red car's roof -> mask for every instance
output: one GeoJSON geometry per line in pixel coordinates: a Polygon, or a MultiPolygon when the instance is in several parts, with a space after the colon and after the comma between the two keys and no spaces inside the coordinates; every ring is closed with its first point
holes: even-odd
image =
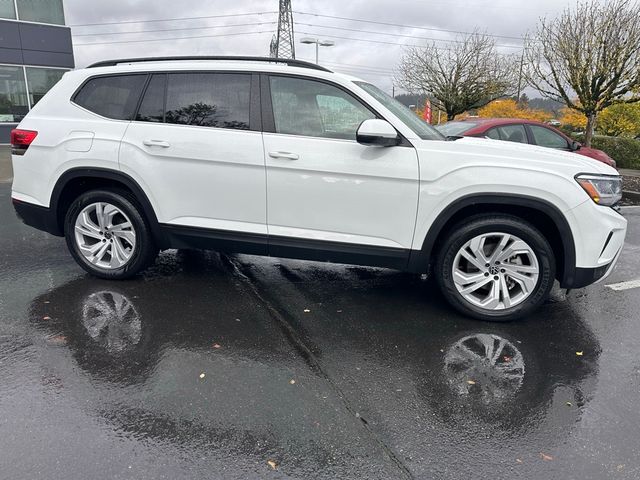
{"type": "Polygon", "coordinates": [[[548,124],[538,121],[519,118],[489,118],[473,117],[469,117],[464,119],[454,121],[458,122],[469,123],[473,123],[486,127],[509,124],[520,124],[524,123],[545,126],[549,126],[548,124]]]}

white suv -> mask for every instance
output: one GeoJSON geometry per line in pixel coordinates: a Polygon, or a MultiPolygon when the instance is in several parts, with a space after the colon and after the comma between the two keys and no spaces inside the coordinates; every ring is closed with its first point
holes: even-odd
{"type": "Polygon", "coordinates": [[[557,277],[563,288],[580,288],[603,278],[611,271],[623,246],[627,222],[613,207],[621,198],[621,180],[614,168],[588,158],[539,147],[477,138],[448,139],[372,84],[301,61],[245,57],[183,57],[110,61],[68,73],[28,114],[12,134],[14,179],[11,198],[23,222],[65,238],[72,255],[83,268],[96,276],[113,279],[130,277],[150,265],[161,248],[194,248],[386,267],[435,275],[448,302],[468,315],[487,320],[508,320],[524,315],[543,302],[557,277]]]}

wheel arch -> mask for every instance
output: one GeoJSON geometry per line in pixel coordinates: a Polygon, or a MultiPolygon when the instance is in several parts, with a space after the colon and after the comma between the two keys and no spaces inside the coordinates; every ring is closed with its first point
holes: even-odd
{"type": "Polygon", "coordinates": [[[439,242],[456,223],[471,215],[481,213],[500,213],[518,216],[531,223],[545,236],[553,248],[557,263],[557,275],[562,286],[570,286],[574,283],[576,268],[575,263],[576,255],[574,238],[570,227],[565,217],[557,207],[546,201],[538,198],[514,194],[472,194],[458,199],[446,207],[437,217],[430,227],[420,250],[413,251],[409,261],[409,270],[418,273],[423,273],[428,270],[436,255],[439,242]]]}
{"type": "Polygon", "coordinates": [[[50,202],[50,209],[55,215],[55,224],[57,231],[52,233],[64,236],[64,220],[67,210],[73,201],[81,194],[88,191],[103,188],[115,188],[129,193],[142,209],[150,228],[159,247],[163,248],[166,243],[155,212],[145,192],[133,178],[123,172],[102,168],[75,168],[67,171],[60,176],[53,189],[50,202]]]}

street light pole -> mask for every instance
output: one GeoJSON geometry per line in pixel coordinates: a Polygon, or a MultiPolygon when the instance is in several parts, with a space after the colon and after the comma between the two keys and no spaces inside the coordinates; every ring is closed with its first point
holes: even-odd
{"type": "Polygon", "coordinates": [[[315,44],[315,63],[318,64],[319,60],[319,46],[324,46],[329,47],[335,44],[332,40],[320,40],[317,38],[305,37],[300,40],[301,43],[306,44],[315,44]]]}

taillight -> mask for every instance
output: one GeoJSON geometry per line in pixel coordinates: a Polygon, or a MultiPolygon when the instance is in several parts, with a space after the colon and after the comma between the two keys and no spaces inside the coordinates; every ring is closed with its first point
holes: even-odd
{"type": "Polygon", "coordinates": [[[37,131],[15,129],[10,132],[10,141],[12,150],[12,154],[19,155],[23,155],[36,137],[38,133],[37,131]]]}

